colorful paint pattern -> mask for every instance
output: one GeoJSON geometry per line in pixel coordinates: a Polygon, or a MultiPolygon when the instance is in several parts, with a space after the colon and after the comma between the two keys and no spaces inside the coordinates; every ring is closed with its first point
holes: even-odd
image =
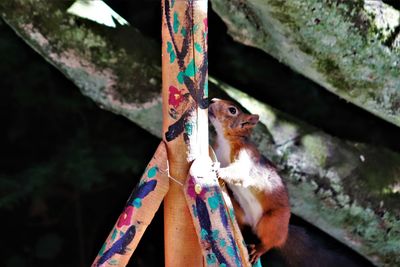
{"type": "MultiPolygon", "coordinates": [[[[126,205],[117,222],[115,227],[112,231],[111,240],[113,242],[110,248],[103,252],[105,247],[107,247],[107,242],[104,244],[102,249],[99,253],[100,257],[94,265],[95,266],[100,266],[110,259],[116,254],[125,255],[127,247],[132,241],[135,235],[136,231],[136,226],[132,220],[132,216],[136,210],[142,206],[142,200],[151,192],[155,189],[157,184],[157,180],[147,180],[147,181],[140,183],[135,189],[129,198],[126,205]],[[120,231],[124,226],[129,226],[125,232],[120,231]],[[115,241],[118,230],[120,233],[120,238],[115,241]]],[[[147,171],[148,178],[153,178],[156,174],[158,169],[156,165],[147,171]]]]}
{"type": "Polygon", "coordinates": [[[109,249],[104,252],[98,260],[95,266],[100,266],[110,259],[116,254],[118,254],[122,255],[126,253],[126,249],[129,244],[130,244],[134,237],[136,232],[136,228],[135,225],[131,225],[123,236],[114,243],[113,244],[109,249]]]}
{"type": "Polygon", "coordinates": [[[164,14],[169,34],[170,41],[167,40],[166,51],[169,56],[169,62],[175,66],[177,65],[178,69],[175,83],[169,86],[169,94],[168,103],[170,107],[169,115],[175,122],[169,126],[165,136],[166,141],[169,142],[175,139],[182,133],[186,134],[185,140],[188,140],[187,136],[192,134],[188,116],[189,117],[195,106],[198,106],[203,109],[208,107],[208,90],[204,90],[207,86],[208,55],[206,46],[207,44],[208,23],[206,17],[200,24],[194,24],[193,10],[194,0],[187,0],[187,10],[182,14],[172,10],[176,1],[164,0],[164,14]],[[203,40],[195,42],[193,36],[199,29],[203,40]],[[177,89],[183,85],[185,89],[177,89]],[[190,48],[194,47],[194,51],[190,48]]]}
{"type": "Polygon", "coordinates": [[[229,221],[229,215],[225,207],[224,201],[219,186],[213,186],[203,187],[198,183],[196,178],[190,175],[187,182],[186,194],[189,199],[189,202],[193,202],[191,211],[196,222],[195,225],[198,225],[200,233],[199,233],[201,245],[206,251],[205,259],[208,265],[215,266],[231,266],[233,261],[235,266],[242,266],[241,257],[231,231],[231,227],[229,221]],[[216,221],[218,225],[215,225],[216,221]]]}

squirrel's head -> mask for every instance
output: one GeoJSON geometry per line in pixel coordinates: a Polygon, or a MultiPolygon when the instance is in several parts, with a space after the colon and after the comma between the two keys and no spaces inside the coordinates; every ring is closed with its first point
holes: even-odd
{"type": "Polygon", "coordinates": [[[217,99],[212,99],[209,108],[209,118],[214,127],[218,134],[223,134],[226,138],[230,138],[245,137],[250,136],[252,130],[259,120],[259,116],[255,114],[247,114],[242,111],[239,107],[230,101],[217,99]]]}

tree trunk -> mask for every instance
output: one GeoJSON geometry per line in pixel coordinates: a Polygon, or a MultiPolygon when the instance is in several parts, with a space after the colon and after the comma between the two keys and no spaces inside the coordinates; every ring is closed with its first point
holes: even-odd
{"type": "MultiPolygon", "coordinates": [[[[395,266],[400,264],[398,253],[400,249],[400,210],[399,206],[400,156],[390,151],[361,144],[352,143],[337,139],[286,115],[228,86],[213,80],[212,90],[225,90],[251,112],[260,114],[262,123],[254,133],[254,138],[259,144],[262,151],[278,164],[289,188],[293,212],[356,250],[378,265],[395,266]]],[[[79,89],[101,107],[128,118],[153,134],[161,137],[162,118],[160,88],[160,46],[144,37],[132,27],[109,29],[84,21],[65,12],[68,7],[63,1],[17,0],[3,0],[0,5],[2,17],[27,43],[76,84],[79,89]]]]}
{"type": "Polygon", "coordinates": [[[212,0],[212,7],[226,23],[230,34],[238,42],[261,49],[298,72],[309,78],[340,97],[400,127],[400,12],[379,0],[346,1],[338,0],[294,0],[290,1],[274,0],[212,0]]]}

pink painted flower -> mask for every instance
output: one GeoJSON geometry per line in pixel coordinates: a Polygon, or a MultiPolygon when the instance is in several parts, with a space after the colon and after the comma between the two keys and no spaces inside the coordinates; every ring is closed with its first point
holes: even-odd
{"type": "Polygon", "coordinates": [[[206,33],[208,30],[208,20],[206,17],[203,21],[206,33]]]}
{"type": "Polygon", "coordinates": [[[120,216],[117,223],[117,227],[119,228],[125,225],[130,225],[131,219],[134,209],[134,207],[132,206],[127,206],[123,212],[120,216]]]}
{"type": "Polygon", "coordinates": [[[200,185],[197,185],[195,184],[194,179],[191,175],[189,178],[187,190],[187,194],[192,198],[194,199],[196,196],[197,195],[201,196],[199,197],[203,199],[205,198],[206,191],[207,192],[206,188],[201,188],[200,185]],[[197,188],[195,187],[197,186],[197,188]]]}
{"type": "Polygon", "coordinates": [[[184,89],[180,90],[173,86],[170,86],[169,89],[169,98],[168,102],[170,106],[171,105],[176,109],[180,104],[183,100],[184,98],[183,94],[183,90],[184,89]]]}

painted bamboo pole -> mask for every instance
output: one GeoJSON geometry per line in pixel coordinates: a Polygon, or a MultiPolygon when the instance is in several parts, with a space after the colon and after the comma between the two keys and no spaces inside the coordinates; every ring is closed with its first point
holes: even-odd
{"type": "MultiPolygon", "coordinates": [[[[193,9],[194,4],[193,0],[162,0],[162,71],[163,121],[163,139],[166,143],[168,154],[170,176],[174,178],[170,180],[170,189],[164,200],[164,231],[165,253],[165,266],[174,267],[203,266],[203,260],[196,234],[185,198],[183,188],[189,170],[191,159],[189,155],[189,136],[193,131],[190,121],[196,117],[196,109],[198,100],[204,109],[207,105],[202,96],[198,96],[196,90],[197,85],[193,80],[196,70],[193,49],[203,49],[203,47],[194,47],[192,40],[195,30],[194,25],[204,26],[203,21],[197,21],[200,17],[194,16],[193,12],[201,12],[193,9]]],[[[206,10],[202,10],[203,16],[206,16],[206,10]]],[[[201,81],[205,82],[205,75],[201,81]]]]}
{"type": "Polygon", "coordinates": [[[121,267],[126,266],[129,260],[136,248],[147,227],[150,223],[159,207],[169,188],[167,169],[167,154],[165,144],[161,142],[156,151],[152,159],[148,165],[138,185],[136,186],[128,200],[123,211],[117,221],[94,261],[91,267],[105,266],[103,267],[117,266],[121,267]]]}
{"type": "Polygon", "coordinates": [[[203,255],[207,266],[250,266],[247,250],[244,244],[242,235],[235,219],[232,203],[226,191],[221,190],[216,174],[211,165],[210,161],[200,157],[195,159],[190,169],[188,178],[185,187],[186,198],[201,246],[203,255]]]}
{"type": "Polygon", "coordinates": [[[218,183],[217,175],[212,169],[212,163],[208,151],[208,116],[207,109],[208,103],[207,94],[208,57],[207,42],[208,27],[207,18],[207,0],[163,0],[163,10],[162,31],[163,43],[162,47],[163,87],[163,138],[167,145],[170,170],[172,181],[164,203],[165,229],[165,258],[166,266],[249,266],[247,252],[243,245],[243,241],[239,230],[234,231],[234,225],[225,204],[223,195],[218,183]],[[240,240],[240,247],[236,244],[240,240]]]}

